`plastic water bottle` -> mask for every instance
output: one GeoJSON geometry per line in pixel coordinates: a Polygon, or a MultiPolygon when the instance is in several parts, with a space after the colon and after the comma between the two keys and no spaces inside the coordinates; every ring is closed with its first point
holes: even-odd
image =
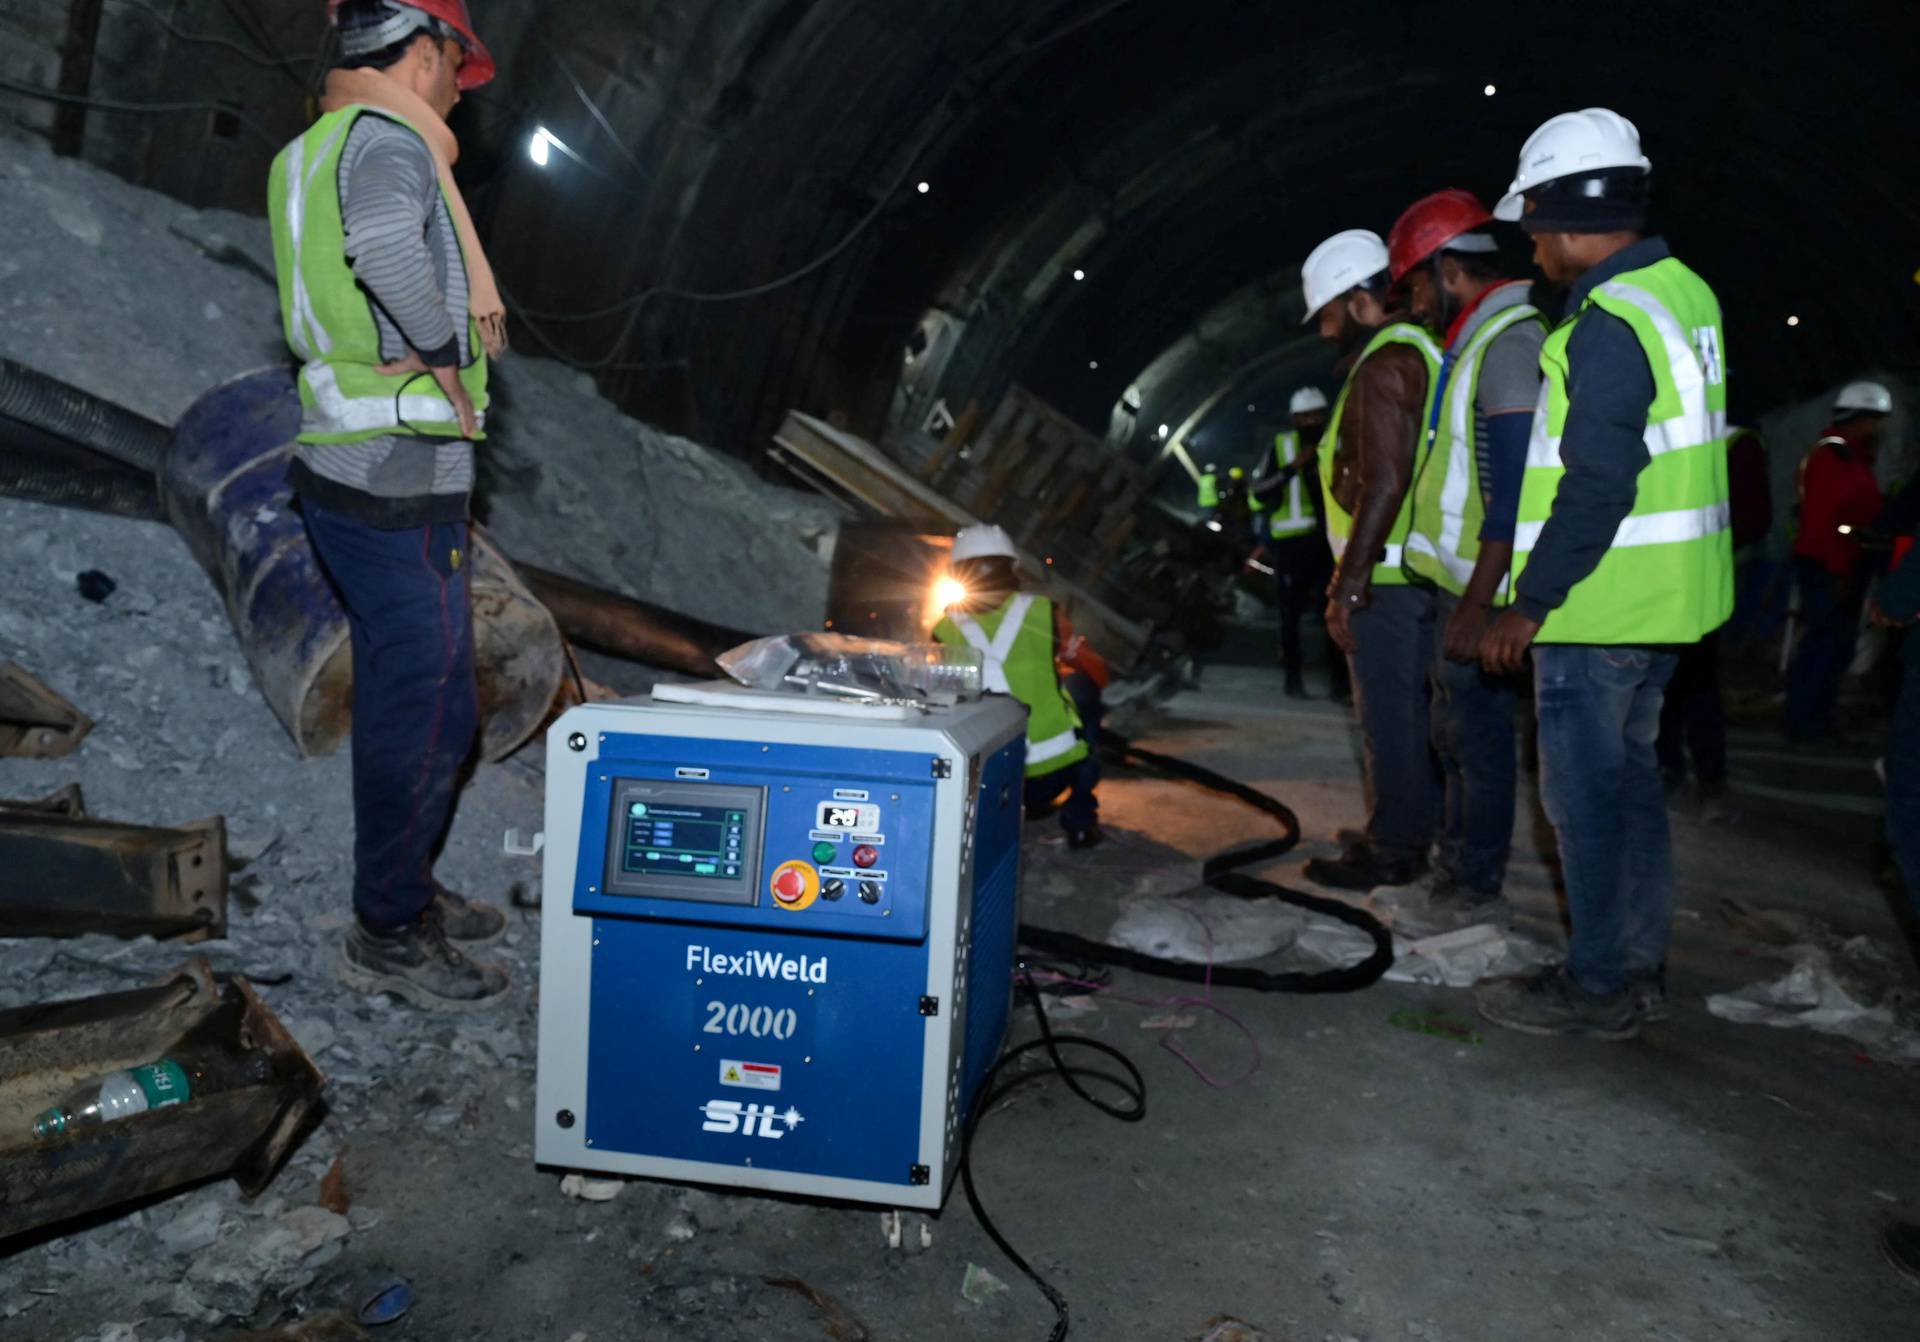
{"type": "Polygon", "coordinates": [[[242,1053],[225,1047],[189,1050],[136,1067],[117,1071],[81,1086],[36,1118],[33,1130],[35,1140],[47,1140],[80,1129],[117,1121],[151,1110],[172,1106],[209,1094],[262,1083],[271,1077],[271,1061],[260,1051],[242,1053]]]}

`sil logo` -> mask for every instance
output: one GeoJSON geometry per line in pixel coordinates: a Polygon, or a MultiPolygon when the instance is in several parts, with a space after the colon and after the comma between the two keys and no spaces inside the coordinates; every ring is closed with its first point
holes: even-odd
{"type": "Polygon", "coordinates": [[[773,1105],[714,1098],[700,1107],[705,1119],[701,1130],[708,1132],[738,1134],[778,1140],[797,1128],[804,1118],[795,1107],[789,1106],[784,1113],[777,1112],[773,1105]]]}

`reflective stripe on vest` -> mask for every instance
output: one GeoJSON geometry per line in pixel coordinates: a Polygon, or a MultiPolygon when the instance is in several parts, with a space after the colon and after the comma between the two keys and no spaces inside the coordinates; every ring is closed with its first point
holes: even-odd
{"type": "MultiPolygon", "coordinates": [[[[1465,592],[1479,554],[1479,534],[1484,517],[1484,497],[1476,446],[1476,406],[1485,353],[1500,335],[1523,320],[1539,320],[1538,310],[1524,302],[1490,317],[1460,351],[1447,378],[1435,422],[1434,437],[1413,489],[1414,501],[1406,547],[1408,568],[1457,596],[1465,592]]],[[[1493,598],[1495,605],[1504,603],[1510,580],[1504,576],[1493,598]]]]}
{"type": "MultiPolygon", "coordinates": [[[[384,360],[371,300],[358,282],[347,259],[338,180],[341,159],[353,124],[372,109],[355,105],[326,115],[276,155],[269,177],[269,208],[285,336],[302,365],[298,381],[303,410],[300,441],[322,443],[354,442],[397,432],[458,437],[460,430],[450,402],[428,373],[389,375],[376,371],[384,360]]],[[[463,353],[472,360],[458,372],[482,424],[487,406],[487,366],[476,325],[468,313],[449,314],[464,333],[463,353]]],[[[405,119],[378,111],[402,126],[405,119]]],[[[441,189],[441,207],[452,214],[441,189]]]]}
{"type": "MultiPolygon", "coordinates": [[[[1268,524],[1269,535],[1275,539],[1286,539],[1312,532],[1317,527],[1317,519],[1311,507],[1300,473],[1296,471],[1289,482],[1284,505],[1273,509],[1268,524]]],[[[1297,431],[1289,430],[1276,435],[1274,446],[1275,461],[1282,468],[1293,465],[1300,457],[1301,440],[1297,431]]]]}
{"type": "Polygon", "coordinates": [[[985,684],[990,691],[1011,694],[1028,708],[1026,776],[1047,774],[1087,757],[1087,744],[1076,732],[1081,724],[1077,709],[1060,682],[1053,658],[1054,618],[1050,600],[1020,592],[994,611],[978,616],[950,612],[933,630],[934,638],[941,643],[970,646],[982,652],[985,684]]]}
{"type": "MultiPolygon", "coordinates": [[[[1348,395],[1361,368],[1376,351],[1390,344],[1405,344],[1417,350],[1426,365],[1426,392],[1417,422],[1413,468],[1417,471],[1425,444],[1441,359],[1439,347],[1423,328],[1403,320],[1383,326],[1367,344],[1340,391],[1319,447],[1318,463],[1329,543],[1336,561],[1343,559],[1353,520],[1337,501],[1332,490],[1333,466],[1338,447],[1338,436],[1348,395]]],[[[1408,581],[1402,569],[1404,543],[1408,532],[1414,491],[1408,488],[1380,556],[1373,566],[1372,583],[1387,585],[1403,585],[1408,581]]]]}
{"type": "MultiPolygon", "coordinates": [[[[1597,566],[1548,617],[1536,639],[1545,642],[1608,644],[1692,643],[1722,624],[1731,612],[1733,576],[1726,446],[1724,344],[1719,303],[1708,285],[1677,259],[1667,258],[1597,286],[1586,301],[1625,321],[1640,340],[1656,385],[1644,437],[1651,459],[1636,481],[1636,501],[1597,566]]],[[[1577,314],[1550,334],[1541,352],[1543,384],[1522,486],[1512,574],[1517,583],[1548,519],[1565,473],[1559,450],[1568,407],[1566,350],[1577,314]]]]}

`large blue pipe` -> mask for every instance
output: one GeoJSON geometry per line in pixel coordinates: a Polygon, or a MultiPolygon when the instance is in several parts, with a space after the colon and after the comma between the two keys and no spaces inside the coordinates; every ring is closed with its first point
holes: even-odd
{"type": "MultiPolygon", "coordinates": [[[[304,755],[327,754],[337,747],[350,726],[351,659],[345,614],[317,562],[285,481],[301,413],[292,368],[276,366],[235,377],[201,395],[176,425],[159,459],[162,509],[219,588],[256,683],[304,755]]],[[[499,759],[538,729],[560,688],[567,666],[563,640],[551,614],[529,592],[498,548],[476,527],[473,537],[472,595],[485,757],[499,759]]]]}

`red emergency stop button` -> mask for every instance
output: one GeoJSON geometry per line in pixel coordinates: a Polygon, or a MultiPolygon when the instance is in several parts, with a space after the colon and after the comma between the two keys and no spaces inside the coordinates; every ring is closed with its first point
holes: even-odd
{"type": "Polygon", "coordinates": [[[819,897],[819,880],[817,870],[808,863],[796,860],[781,864],[772,875],[769,882],[770,892],[777,907],[795,911],[807,908],[819,897]]]}
{"type": "Polygon", "coordinates": [[[879,851],[874,845],[862,844],[854,848],[851,859],[855,866],[863,869],[873,867],[879,859],[879,851]]]}

